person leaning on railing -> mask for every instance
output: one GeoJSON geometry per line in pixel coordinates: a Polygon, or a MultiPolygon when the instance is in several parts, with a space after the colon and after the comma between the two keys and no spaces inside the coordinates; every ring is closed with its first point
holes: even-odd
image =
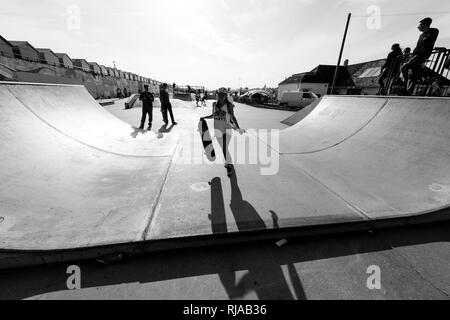
{"type": "Polygon", "coordinates": [[[397,43],[392,45],[391,50],[391,51],[388,55],[385,63],[381,68],[381,74],[379,78],[378,82],[380,86],[379,94],[385,94],[385,81],[388,77],[392,69],[396,64],[398,62],[397,58],[402,55],[402,51],[399,44],[397,43]]]}
{"type": "Polygon", "coordinates": [[[434,46],[439,34],[439,30],[435,28],[431,28],[432,20],[431,18],[426,18],[420,21],[418,28],[422,33],[419,38],[417,45],[413,52],[410,60],[401,67],[401,71],[406,82],[410,79],[410,83],[407,89],[407,94],[409,95],[413,93],[415,86],[415,84],[419,76],[420,70],[425,62],[429,59],[433,52],[434,46]],[[409,69],[412,73],[411,78],[409,78],[409,69]]]}

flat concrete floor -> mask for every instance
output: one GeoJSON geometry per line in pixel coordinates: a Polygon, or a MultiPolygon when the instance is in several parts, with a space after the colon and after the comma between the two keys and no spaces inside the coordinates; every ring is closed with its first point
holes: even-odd
{"type": "Polygon", "coordinates": [[[275,299],[292,300],[315,299],[367,299],[372,300],[395,299],[435,299],[448,300],[450,296],[450,222],[433,225],[426,225],[401,229],[391,229],[376,233],[358,233],[307,238],[289,239],[285,245],[279,247],[272,241],[215,247],[177,250],[143,255],[105,266],[93,261],[83,261],[58,265],[33,267],[0,272],[0,299],[133,299],[242,300],[275,299]],[[69,265],[78,265],[81,271],[81,289],[73,291],[67,289],[66,282],[69,276],[66,272],[69,265]],[[380,268],[381,289],[370,290],[367,286],[368,270],[372,265],[380,268]]]}

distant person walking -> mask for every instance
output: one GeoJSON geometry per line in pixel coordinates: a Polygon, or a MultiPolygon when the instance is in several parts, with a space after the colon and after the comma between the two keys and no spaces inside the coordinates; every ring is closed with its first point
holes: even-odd
{"type": "Polygon", "coordinates": [[[200,91],[197,91],[195,94],[196,103],[196,107],[199,107],[200,99],[201,99],[200,95],[200,91]]]}
{"type": "Polygon", "coordinates": [[[140,95],[139,100],[141,100],[143,105],[142,109],[142,113],[141,124],[139,128],[139,129],[143,130],[145,125],[147,115],[148,113],[149,119],[148,131],[150,131],[152,127],[153,115],[153,107],[154,97],[152,93],[147,90],[149,90],[149,86],[148,85],[144,85],[144,90],[140,95]]]}
{"type": "Polygon", "coordinates": [[[169,112],[173,126],[178,124],[175,122],[171,103],[168,91],[168,86],[165,82],[162,86],[160,93],[161,109],[162,114],[165,125],[168,125],[168,115],[167,113],[169,112]]]}
{"type": "Polygon", "coordinates": [[[207,92],[206,90],[203,94],[201,102],[203,104],[201,105],[206,107],[207,105],[206,101],[207,99],[207,92]]]}
{"type": "Polygon", "coordinates": [[[391,48],[391,52],[388,55],[386,61],[382,67],[381,70],[381,75],[379,78],[378,82],[380,86],[379,94],[384,95],[382,94],[386,94],[385,89],[386,85],[385,84],[385,80],[387,80],[389,76],[390,72],[393,76],[397,70],[393,70],[393,68],[400,68],[399,62],[400,62],[399,58],[402,54],[402,51],[399,44],[393,44],[391,48]]]}
{"type": "Polygon", "coordinates": [[[420,36],[416,47],[413,51],[411,59],[401,67],[401,71],[407,85],[407,94],[410,95],[414,92],[416,82],[420,76],[420,70],[425,63],[430,57],[432,53],[437,39],[439,35],[439,30],[435,28],[431,28],[432,20],[431,18],[426,18],[420,21],[418,28],[422,33],[420,36]],[[409,77],[409,71],[411,71],[411,77],[409,77]],[[409,86],[408,83],[408,79],[410,81],[409,86]]]}
{"type": "Polygon", "coordinates": [[[228,176],[231,176],[233,172],[233,165],[231,156],[228,149],[231,141],[232,130],[237,130],[241,134],[246,132],[240,128],[234,113],[234,105],[228,96],[228,92],[226,88],[220,88],[218,91],[218,100],[213,103],[212,109],[213,113],[209,116],[200,118],[199,120],[214,119],[214,128],[215,136],[223,152],[225,160],[225,167],[227,170],[228,176]]]}

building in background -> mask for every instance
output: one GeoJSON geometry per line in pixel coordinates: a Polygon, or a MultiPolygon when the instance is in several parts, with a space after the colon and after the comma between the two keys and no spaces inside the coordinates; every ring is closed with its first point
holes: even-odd
{"type": "Polygon", "coordinates": [[[380,59],[371,61],[357,64],[348,65],[347,69],[351,76],[356,87],[354,94],[371,95],[375,95],[379,92],[380,88],[378,81],[381,74],[381,68],[385,63],[387,59],[380,59]]]}
{"type": "Polygon", "coordinates": [[[101,69],[99,65],[97,64],[99,63],[93,62],[88,62],[90,69],[91,72],[97,75],[101,75],[101,69]]]}
{"type": "Polygon", "coordinates": [[[116,77],[114,69],[111,67],[106,67],[106,68],[108,71],[108,75],[111,77],[116,77]]]}
{"type": "Polygon", "coordinates": [[[101,73],[103,76],[107,76],[109,75],[108,71],[106,67],[102,65],[100,65],[101,73]]]}
{"type": "Polygon", "coordinates": [[[90,67],[89,63],[86,60],[82,59],[73,59],[73,62],[74,68],[90,73],[91,70],[90,67]]]}
{"type": "Polygon", "coordinates": [[[11,43],[1,36],[0,37],[0,54],[1,56],[12,57],[10,58],[14,57],[13,46],[11,43]]]}
{"type": "Polygon", "coordinates": [[[49,65],[58,66],[60,66],[59,58],[58,57],[51,49],[45,48],[36,48],[36,49],[39,53],[39,59],[41,63],[45,63],[49,65]]]}
{"type": "Polygon", "coordinates": [[[55,53],[59,60],[60,66],[65,68],[72,69],[74,68],[74,65],[72,59],[65,53],[55,53]]]}
{"type": "MultiPolygon", "coordinates": [[[[278,89],[277,97],[279,101],[284,92],[291,91],[297,91],[301,90],[306,91],[311,91],[320,96],[328,94],[331,89],[336,67],[331,65],[320,65],[309,72],[295,74],[285,80],[279,84],[278,89]]],[[[335,88],[338,94],[347,94],[347,89],[356,87],[350,74],[345,66],[340,66],[338,76],[335,88]]]]}
{"type": "Polygon", "coordinates": [[[13,50],[15,58],[22,59],[28,61],[39,62],[39,52],[29,43],[25,41],[9,41],[13,46],[13,50]]]}

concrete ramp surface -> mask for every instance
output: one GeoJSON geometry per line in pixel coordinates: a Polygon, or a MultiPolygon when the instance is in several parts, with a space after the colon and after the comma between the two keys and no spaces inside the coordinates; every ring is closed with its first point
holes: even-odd
{"type": "Polygon", "coordinates": [[[143,135],[137,140],[132,135],[134,129],[112,116],[95,102],[84,87],[10,84],[0,84],[0,151],[0,215],[2,219],[0,226],[0,248],[19,250],[44,250],[74,248],[142,240],[150,218],[150,214],[160,191],[178,138],[177,134],[166,134],[160,139],[154,135],[143,135]]]}
{"type": "MultiPolygon", "coordinates": [[[[222,164],[188,164],[177,161],[198,137],[197,126],[198,118],[210,112],[210,108],[198,109],[180,101],[174,101],[174,105],[184,117],[181,125],[166,133],[141,132],[116,118],[99,106],[83,87],[76,86],[0,83],[0,250],[32,251],[61,250],[179,239],[179,246],[187,239],[199,236],[239,236],[258,231],[262,238],[267,232],[317,227],[359,225],[363,228],[409,223],[431,219],[448,219],[450,200],[450,100],[442,98],[406,98],[327,96],[301,121],[280,133],[280,144],[270,146],[279,160],[279,169],[275,175],[261,176],[259,165],[236,164],[234,178],[228,178],[222,164]]],[[[242,139],[259,139],[255,135],[249,134],[242,139]]],[[[270,140],[260,140],[261,144],[271,144],[270,140]]],[[[239,118],[239,104],[235,111],[239,118]]]]}
{"type": "MultiPolygon", "coordinates": [[[[289,150],[297,153],[285,156],[333,190],[350,204],[371,219],[391,218],[425,214],[441,210],[448,209],[450,201],[450,100],[443,98],[355,98],[353,102],[361,101],[353,108],[365,110],[365,114],[361,114],[359,124],[354,123],[358,119],[352,119],[353,126],[345,112],[341,114],[342,119],[332,119],[342,124],[342,135],[334,134],[319,150],[320,144],[310,147],[311,143],[305,143],[302,134],[297,149],[289,145],[289,150]]],[[[328,124],[334,132],[336,125],[325,122],[314,140],[320,143],[325,141],[323,132],[328,131],[328,124]]]]}

